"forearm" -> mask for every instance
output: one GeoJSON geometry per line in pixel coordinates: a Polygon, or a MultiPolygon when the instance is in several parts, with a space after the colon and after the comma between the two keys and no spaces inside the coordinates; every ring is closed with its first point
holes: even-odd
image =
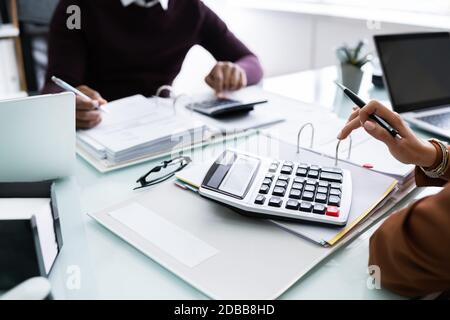
{"type": "Polygon", "coordinates": [[[256,84],[261,81],[261,80],[263,76],[263,71],[260,63],[258,58],[254,55],[248,55],[235,62],[246,72],[247,79],[247,83],[248,85],[252,85],[256,84]]]}

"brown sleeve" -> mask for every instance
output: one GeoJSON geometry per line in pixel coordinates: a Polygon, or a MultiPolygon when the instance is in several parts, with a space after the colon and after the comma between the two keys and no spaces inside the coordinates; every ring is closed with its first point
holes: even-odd
{"type": "Polygon", "coordinates": [[[450,183],[438,194],[420,200],[409,207],[399,211],[388,218],[370,239],[370,249],[369,266],[380,266],[381,283],[383,287],[401,295],[412,297],[423,296],[432,293],[450,290],[450,183]]]}
{"type": "MultiPolygon", "coordinates": [[[[426,186],[443,186],[448,182],[450,181],[450,161],[446,171],[442,177],[437,179],[428,177],[421,169],[420,167],[416,167],[415,170],[415,175],[416,185],[421,187],[426,186]]],[[[442,161],[442,152],[440,148],[437,144],[433,142],[433,144],[437,150],[438,152],[438,156],[435,162],[432,166],[432,168],[434,168],[438,166],[442,161]]],[[[449,149],[450,151],[450,146],[449,149]]]]}

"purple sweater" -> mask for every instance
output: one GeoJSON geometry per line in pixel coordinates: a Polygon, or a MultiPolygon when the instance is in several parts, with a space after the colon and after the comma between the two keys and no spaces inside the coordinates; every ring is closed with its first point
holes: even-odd
{"type": "Polygon", "coordinates": [[[262,68],[256,56],[239,40],[228,29],[224,22],[210,9],[199,0],[170,0],[167,12],[159,5],[147,9],[133,4],[125,8],[119,0],[61,0],[55,12],[51,25],[49,44],[49,64],[43,93],[61,92],[60,88],[55,86],[49,78],[54,75],[75,86],[84,84],[100,92],[103,97],[109,101],[139,93],[148,96],[154,95],[158,87],[165,84],[171,84],[179,72],[186,55],[191,47],[198,44],[204,47],[219,61],[229,61],[238,63],[246,72],[249,84],[255,84],[262,79],[262,68]],[[67,7],[74,4],[81,8],[81,30],[69,30],[66,26],[66,21],[69,16],[66,12],[67,7]]]}

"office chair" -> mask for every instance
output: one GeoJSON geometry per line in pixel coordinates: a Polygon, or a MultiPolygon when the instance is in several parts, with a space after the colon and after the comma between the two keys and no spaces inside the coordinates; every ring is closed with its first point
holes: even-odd
{"type": "Polygon", "coordinates": [[[18,0],[18,10],[20,26],[21,39],[27,86],[30,94],[37,93],[42,87],[44,82],[47,65],[47,57],[49,25],[54,11],[59,1],[60,0],[18,0]]]}

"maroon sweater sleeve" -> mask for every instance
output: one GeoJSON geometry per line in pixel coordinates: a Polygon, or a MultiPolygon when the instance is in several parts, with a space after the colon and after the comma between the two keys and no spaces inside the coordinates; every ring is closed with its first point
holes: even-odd
{"type": "MultiPolygon", "coordinates": [[[[76,5],[82,8],[81,0],[61,0],[54,13],[50,27],[48,61],[49,61],[45,83],[42,93],[54,93],[63,91],[50,80],[52,76],[58,77],[75,86],[79,86],[85,82],[85,78],[87,54],[86,42],[83,35],[83,25],[80,30],[75,29],[71,30],[67,27],[67,19],[71,16],[66,13],[68,7],[72,5],[76,5]]],[[[80,21],[83,23],[83,16],[80,21]]],[[[81,13],[84,11],[81,9],[81,13]]]]}
{"type": "Polygon", "coordinates": [[[242,67],[246,72],[248,84],[251,85],[258,83],[263,77],[263,71],[260,63],[257,57],[231,32],[223,21],[210,9],[200,1],[199,2],[200,10],[202,22],[200,28],[200,40],[199,44],[202,46],[212,54],[217,61],[228,61],[236,63],[242,67]]]}

